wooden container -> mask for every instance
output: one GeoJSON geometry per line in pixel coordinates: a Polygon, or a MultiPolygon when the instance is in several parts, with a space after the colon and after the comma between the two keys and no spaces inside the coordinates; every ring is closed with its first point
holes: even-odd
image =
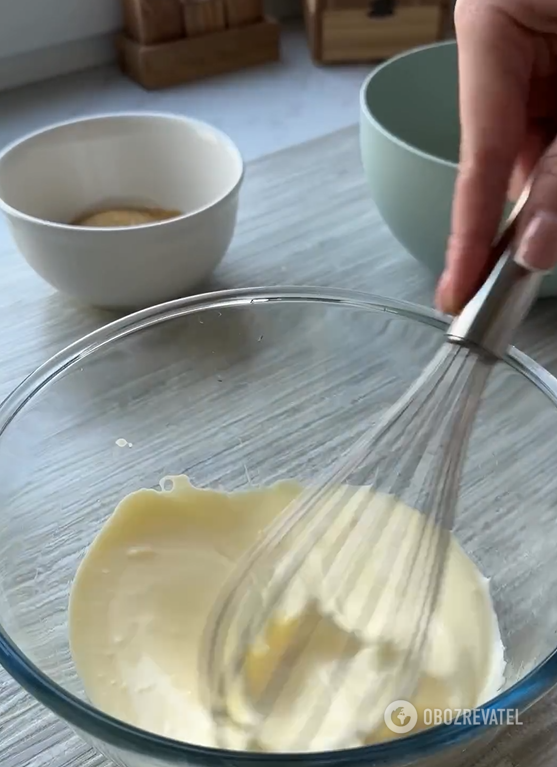
{"type": "Polygon", "coordinates": [[[442,24],[441,22],[442,37],[448,39],[455,37],[454,16],[454,4],[456,0],[443,0],[442,5],[442,24]]]}
{"type": "Polygon", "coordinates": [[[184,26],[182,4],[181,0],[122,0],[122,8],[124,20],[124,30],[126,35],[140,43],[148,45],[166,42],[181,39],[184,35],[184,26]]]}
{"type": "Polygon", "coordinates": [[[118,39],[120,66],[127,75],[147,89],[158,89],[277,60],[280,58],[280,29],[278,23],[271,19],[265,19],[258,23],[192,37],[170,43],[149,46],[139,44],[126,35],[121,35],[118,39]]]}
{"type": "Polygon", "coordinates": [[[259,22],[263,17],[263,4],[262,0],[225,0],[226,17],[227,27],[236,27],[259,22]]]}
{"type": "Polygon", "coordinates": [[[308,38],[313,59],[320,63],[341,63],[374,61],[387,58],[409,49],[441,39],[446,0],[304,0],[304,11],[308,38]]]}
{"type": "Polygon", "coordinates": [[[225,4],[224,0],[184,0],[183,9],[186,37],[195,37],[221,31],[225,29],[226,25],[225,4]]]}

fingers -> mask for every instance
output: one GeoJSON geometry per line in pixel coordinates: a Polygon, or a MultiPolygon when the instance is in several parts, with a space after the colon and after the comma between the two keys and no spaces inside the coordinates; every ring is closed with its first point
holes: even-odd
{"type": "Polygon", "coordinates": [[[535,167],[548,145],[557,133],[555,129],[550,137],[544,130],[533,125],[529,130],[525,141],[520,151],[516,162],[514,166],[508,191],[508,197],[512,202],[516,202],[520,196],[526,184],[530,179],[535,167]]]}
{"type": "Polygon", "coordinates": [[[540,160],[530,195],[523,217],[520,240],[515,259],[531,269],[544,270],[550,270],[557,265],[557,138],[540,160]]]}
{"type": "Polygon", "coordinates": [[[459,69],[459,89],[461,124],[461,154],[453,206],[452,231],[448,246],[446,268],[438,287],[437,304],[444,311],[456,314],[477,289],[483,280],[488,263],[491,242],[495,236],[502,216],[513,165],[525,140],[527,119],[526,110],[533,60],[530,39],[499,7],[498,0],[458,0],[455,16],[458,41],[459,69]]]}
{"type": "MultiPolygon", "coordinates": [[[[525,183],[529,180],[538,161],[557,135],[557,68],[553,61],[551,65],[553,71],[549,74],[535,76],[529,87],[529,96],[527,108],[528,122],[527,133],[514,167],[508,194],[511,201],[516,201],[524,188],[525,183]]],[[[536,66],[539,75],[540,65],[539,60],[536,66]]]]}

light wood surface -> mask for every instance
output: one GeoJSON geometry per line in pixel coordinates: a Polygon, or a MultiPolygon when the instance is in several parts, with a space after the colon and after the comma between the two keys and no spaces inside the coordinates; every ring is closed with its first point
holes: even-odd
{"type": "MultiPolygon", "coordinates": [[[[359,160],[357,129],[351,128],[336,134],[259,160],[248,167],[237,234],[230,252],[207,288],[214,289],[261,285],[308,285],[356,289],[429,304],[434,290],[430,276],[405,254],[386,229],[369,198],[359,160]]],[[[85,309],[58,295],[33,274],[11,246],[0,246],[0,359],[0,397],[4,397],[29,372],[63,346],[114,318],[108,313],[85,309]]],[[[0,763],[5,767],[100,767],[107,764],[0,671],[0,763]]],[[[524,715],[524,726],[506,729],[487,751],[463,763],[470,767],[544,767],[557,759],[557,732],[552,732],[557,716],[557,695],[550,695],[524,715]]],[[[540,303],[520,335],[519,345],[553,372],[557,372],[557,310],[555,302],[540,303]]],[[[546,465],[555,452],[546,440],[535,457],[538,466],[546,465]]]]}
{"type": "MultiPolygon", "coordinates": [[[[364,9],[369,12],[370,6],[370,0],[327,0],[325,7],[330,10],[364,9]]],[[[440,3],[440,0],[396,0],[394,7],[395,12],[400,7],[416,6],[415,7],[433,6],[437,7],[440,3]]]]}
{"type": "MultiPolygon", "coordinates": [[[[276,20],[266,19],[256,23],[202,34],[200,25],[195,23],[196,35],[174,42],[150,46],[143,46],[123,34],[117,39],[121,69],[146,89],[158,89],[279,60],[280,56],[280,28],[276,20]]],[[[205,4],[193,4],[187,8],[193,13],[187,24],[194,22],[198,12],[204,13],[205,4]]],[[[208,9],[220,8],[222,26],[224,26],[225,15],[224,2],[213,6],[210,2],[208,9]]]]}
{"type": "Polygon", "coordinates": [[[125,33],[131,38],[144,45],[151,45],[181,39],[184,35],[184,28],[182,6],[181,0],[122,0],[122,7],[125,33]]]}
{"type": "Polygon", "coordinates": [[[393,16],[383,19],[370,19],[366,9],[324,10],[322,17],[322,60],[327,63],[338,63],[381,60],[418,46],[431,43],[438,39],[441,16],[441,6],[410,6],[398,8],[393,16]]]}
{"type": "Polygon", "coordinates": [[[443,14],[442,0],[405,0],[395,3],[390,14],[378,9],[376,17],[370,15],[370,3],[365,0],[304,0],[306,27],[313,59],[323,63],[338,63],[378,61],[422,45],[429,44],[440,38],[443,14]]]}

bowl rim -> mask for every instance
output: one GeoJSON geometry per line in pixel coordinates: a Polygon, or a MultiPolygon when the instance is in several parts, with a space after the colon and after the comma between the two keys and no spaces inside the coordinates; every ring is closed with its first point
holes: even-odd
{"type": "Polygon", "coordinates": [[[367,97],[368,90],[375,78],[380,77],[383,72],[396,62],[403,60],[433,49],[456,47],[457,43],[453,40],[448,40],[413,48],[389,59],[378,66],[366,77],[360,89],[360,113],[362,117],[368,119],[373,126],[385,137],[402,148],[428,161],[437,163],[441,166],[457,170],[458,164],[420,149],[395,135],[377,119],[368,106],[367,97]]]}
{"type": "Polygon", "coordinates": [[[188,212],[169,219],[123,227],[102,227],[80,226],[43,219],[26,213],[12,206],[0,196],[0,210],[8,217],[19,219],[34,225],[74,233],[99,233],[116,237],[139,230],[148,230],[164,226],[168,227],[192,218],[222,203],[236,193],[243,181],[245,174],[245,164],[240,151],[235,143],[225,132],[205,121],[171,112],[157,111],[125,111],[100,113],[53,123],[26,134],[10,143],[0,151],[0,165],[11,152],[17,150],[26,143],[46,134],[75,125],[113,120],[146,118],[184,123],[199,127],[212,133],[230,152],[238,164],[238,176],[231,186],[224,191],[210,203],[188,212]]]}
{"type": "MultiPolygon", "coordinates": [[[[214,766],[230,760],[238,767],[263,763],[270,767],[284,767],[293,763],[314,767],[337,764],[368,766],[377,763],[395,765],[399,759],[417,760],[446,748],[462,745],[490,727],[489,718],[492,712],[523,711],[544,696],[557,682],[557,647],[522,679],[477,709],[482,721],[462,724],[441,724],[392,741],[346,750],[304,753],[261,753],[227,750],[177,741],[147,732],[108,715],[67,691],[51,679],[29,660],[0,625],[0,664],[27,692],[67,723],[101,742],[142,755],[177,763],[190,761],[197,765],[214,766]]],[[[174,300],[139,311],[107,324],[67,346],[29,374],[0,404],[0,439],[8,426],[31,399],[50,383],[92,354],[113,342],[161,323],[203,311],[243,307],[267,303],[294,303],[317,304],[393,314],[434,328],[443,329],[449,325],[450,318],[432,309],[406,301],[343,289],[286,286],[222,290],[174,300]]],[[[557,408],[557,378],[531,358],[511,346],[503,361],[534,384],[557,408]]]]}

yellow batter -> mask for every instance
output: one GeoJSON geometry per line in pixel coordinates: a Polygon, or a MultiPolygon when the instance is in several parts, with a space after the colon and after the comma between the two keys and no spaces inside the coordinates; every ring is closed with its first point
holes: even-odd
{"type": "MultiPolygon", "coordinates": [[[[215,746],[213,722],[201,699],[198,679],[200,642],[209,613],[232,567],[262,531],[302,489],[294,482],[283,482],[269,488],[231,494],[195,489],[185,477],[174,477],[172,490],[141,490],[124,498],[91,546],[76,575],[70,599],[70,639],[75,664],[91,702],[105,712],[141,728],[182,741],[215,746]]],[[[318,554],[306,564],[306,598],[296,593],[288,621],[281,618],[269,627],[265,644],[253,649],[247,669],[252,690],[264,685],[279,648],[317,607],[322,617],[318,634],[313,634],[315,651],[298,675],[306,685],[298,688],[256,745],[238,729],[232,741],[237,748],[254,747],[271,751],[304,750],[304,745],[292,740],[309,692],[326,679],[329,668],[338,668],[336,652],[352,646],[350,673],[333,706],[328,708],[326,725],[310,746],[313,751],[395,737],[383,722],[385,699],[356,716],[362,689],[387,681],[394,656],[407,649],[415,619],[411,605],[418,605],[424,582],[419,577],[405,594],[404,608],[395,622],[397,589],[383,590],[371,620],[357,638],[350,636],[362,614],[362,591],[357,588],[339,605],[331,596],[336,581],[334,571],[324,572],[318,554]]],[[[420,668],[420,680],[414,701],[419,713],[425,708],[473,708],[493,696],[502,684],[503,651],[486,581],[453,538],[440,602],[434,616],[429,644],[420,668]]],[[[420,515],[399,502],[394,511],[397,531],[406,530],[397,548],[415,545],[421,528],[420,515]]],[[[392,573],[393,561],[380,544],[374,548],[362,580],[369,592],[370,578],[385,578],[384,565],[391,563],[387,584],[400,582],[392,573]]],[[[365,496],[369,511],[380,514],[387,498],[361,488],[358,502],[365,496]]]]}

